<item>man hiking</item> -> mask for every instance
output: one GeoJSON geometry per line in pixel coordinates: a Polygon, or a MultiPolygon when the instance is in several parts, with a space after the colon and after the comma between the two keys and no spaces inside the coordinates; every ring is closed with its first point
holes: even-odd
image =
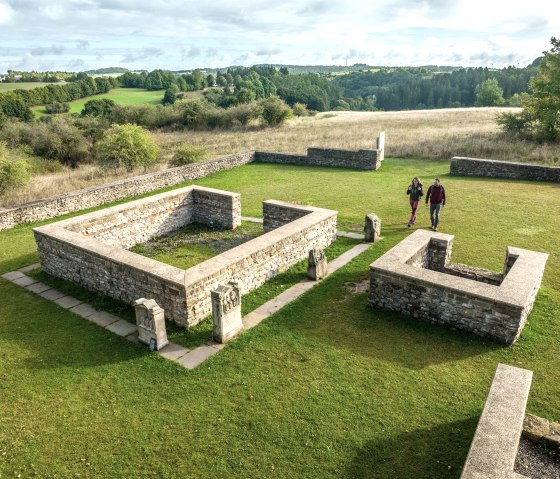
{"type": "Polygon", "coordinates": [[[428,206],[428,201],[430,205],[430,215],[432,228],[435,231],[439,230],[438,229],[440,209],[445,206],[446,198],[445,194],[445,190],[443,186],[437,177],[434,182],[428,189],[426,196],[426,206],[428,206]]]}

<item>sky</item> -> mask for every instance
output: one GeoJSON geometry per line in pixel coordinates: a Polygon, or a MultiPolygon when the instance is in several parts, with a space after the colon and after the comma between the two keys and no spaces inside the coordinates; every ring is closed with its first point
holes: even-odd
{"type": "Polygon", "coordinates": [[[560,37],[560,2],[551,0],[448,0],[361,0],[337,1],[315,0],[196,0],[66,0],[54,2],[49,0],[0,0],[0,74],[9,69],[31,71],[81,71],[105,67],[123,67],[131,70],[221,68],[232,65],[275,64],[308,65],[351,65],[357,63],[379,66],[411,66],[430,65],[479,66],[494,68],[527,65],[549,48],[551,36],[560,37]]]}

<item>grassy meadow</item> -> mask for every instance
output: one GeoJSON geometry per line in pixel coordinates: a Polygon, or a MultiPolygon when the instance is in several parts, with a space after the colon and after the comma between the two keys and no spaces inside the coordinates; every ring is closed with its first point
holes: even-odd
{"type": "MultiPolygon", "coordinates": [[[[310,291],[245,334],[193,371],[188,371],[94,325],[20,287],[0,279],[0,477],[173,478],[458,478],[498,361],[535,371],[527,411],[552,420],[560,421],[560,214],[560,184],[448,176],[449,161],[407,158],[388,158],[379,172],[273,165],[253,164],[198,180],[196,184],[241,192],[243,215],[260,216],[262,200],[275,199],[337,209],[341,229],[361,231],[364,215],[374,211],[382,220],[382,240],[310,291]],[[368,265],[409,233],[406,187],[413,175],[428,183],[437,175],[447,189],[448,205],[443,209],[440,231],[455,234],[453,261],[501,271],[507,244],[550,253],[544,280],[533,311],[518,342],[508,348],[476,336],[367,307],[367,293],[354,293],[354,286],[368,279],[368,265]]],[[[30,224],[0,233],[0,273],[10,271],[39,260],[30,224]]],[[[353,147],[369,146],[382,124],[369,118],[359,133],[349,131],[348,136],[363,135],[363,142],[353,142],[353,147]]],[[[338,131],[337,118],[310,121],[330,123],[320,141],[329,144],[328,132],[338,131]]],[[[394,155],[397,128],[388,133],[387,154],[394,155]]],[[[428,211],[422,207],[416,227],[429,227],[428,211]]],[[[303,142],[293,144],[287,151],[298,150],[303,142]]],[[[302,120],[303,135],[310,134],[302,120]]]]}
{"type": "MultiPolygon", "coordinates": [[[[83,110],[85,103],[93,99],[110,99],[119,104],[126,105],[149,104],[154,105],[161,104],[164,92],[163,90],[150,91],[138,88],[115,88],[106,93],[92,96],[68,102],[70,109],[69,113],[74,113],[79,114],[83,110]]],[[[32,107],[35,117],[38,118],[48,114],[43,106],[32,107]]]]}
{"type": "Polygon", "coordinates": [[[48,86],[53,83],[43,82],[22,82],[10,83],[0,82],[0,93],[1,93],[18,89],[29,90],[40,87],[48,86]]]}

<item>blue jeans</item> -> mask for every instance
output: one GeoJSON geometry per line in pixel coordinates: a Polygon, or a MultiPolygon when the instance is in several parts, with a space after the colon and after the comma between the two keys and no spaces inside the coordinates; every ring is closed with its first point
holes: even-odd
{"type": "Polygon", "coordinates": [[[437,227],[439,223],[439,215],[442,204],[430,204],[430,215],[432,227],[438,228],[437,227]]]}

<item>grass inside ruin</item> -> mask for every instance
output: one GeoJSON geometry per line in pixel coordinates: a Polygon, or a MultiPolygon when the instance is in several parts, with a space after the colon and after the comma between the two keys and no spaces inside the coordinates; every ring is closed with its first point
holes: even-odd
{"type": "Polygon", "coordinates": [[[187,269],[263,234],[262,224],[247,221],[243,221],[241,225],[233,230],[217,229],[207,225],[192,223],[169,235],[154,238],[148,242],[136,245],[129,250],[133,252],[182,269],[187,269]]]}
{"type": "MultiPolygon", "coordinates": [[[[560,185],[522,181],[449,177],[449,161],[387,159],[379,172],[255,164],[208,177],[195,183],[242,193],[243,215],[260,216],[262,200],[273,198],[339,210],[341,229],[360,230],[365,214],[374,212],[381,217],[383,239],[297,300],[246,333],[192,372],[143,349],[10,282],[0,279],[0,474],[4,477],[141,477],[182,478],[262,477],[438,479],[459,478],[498,361],[535,371],[527,411],[560,422],[560,235],[560,185]],[[366,307],[368,295],[353,286],[367,281],[369,264],[409,234],[406,185],[416,175],[427,184],[435,177],[441,178],[449,198],[442,215],[441,232],[455,234],[452,261],[501,271],[507,245],[551,253],[540,292],[520,340],[507,348],[475,336],[366,307]]],[[[0,233],[0,274],[39,260],[30,224],[0,233]]],[[[422,205],[416,227],[429,227],[428,213],[422,205]]]]}

